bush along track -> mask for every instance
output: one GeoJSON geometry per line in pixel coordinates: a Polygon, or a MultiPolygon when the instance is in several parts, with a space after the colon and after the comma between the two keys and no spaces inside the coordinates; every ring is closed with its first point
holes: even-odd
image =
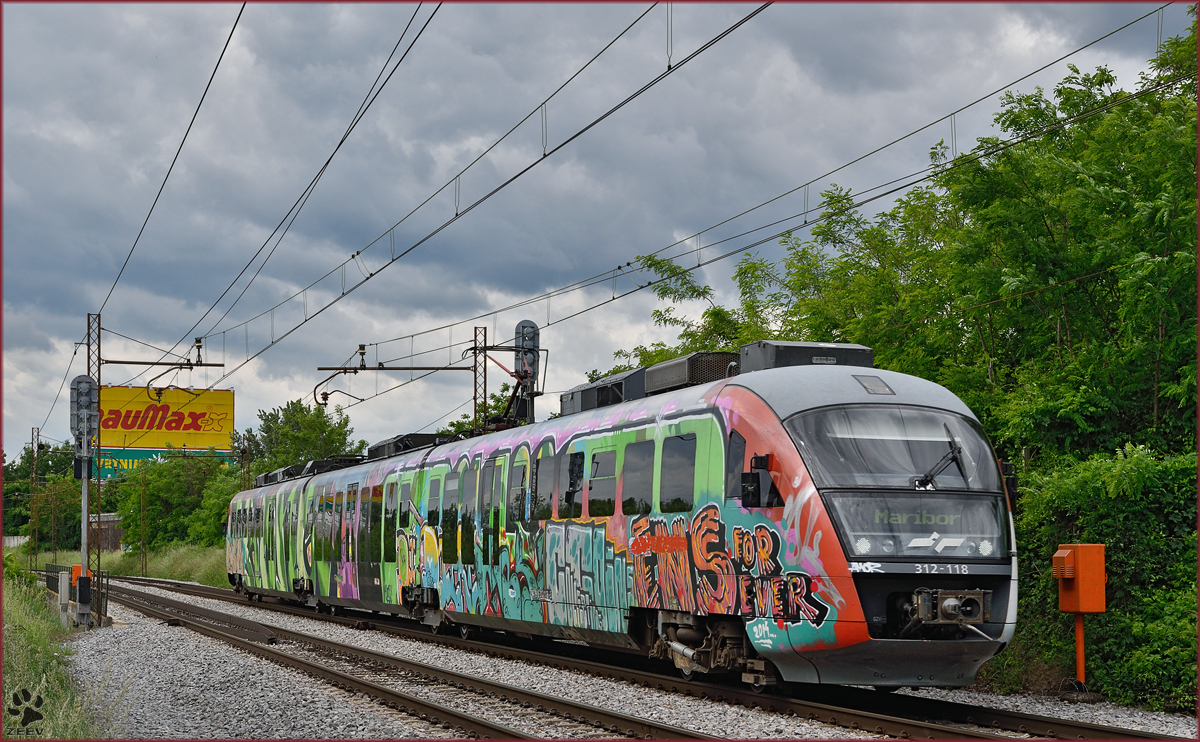
{"type": "Polygon", "coordinates": [[[4,561],[3,598],[3,725],[5,738],[96,738],[109,734],[115,726],[114,719],[94,716],[89,709],[88,697],[78,689],[70,673],[68,633],[61,629],[57,614],[51,610],[44,587],[28,572],[20,568],[14,555],[8,554],[4,561]]]}

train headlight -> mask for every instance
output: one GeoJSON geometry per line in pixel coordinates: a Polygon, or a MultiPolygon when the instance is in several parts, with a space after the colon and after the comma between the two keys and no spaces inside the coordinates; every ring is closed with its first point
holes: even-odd
{"type": "Polygon", "coordinates": [[[892,554],[895,548],[895,544],[893,540],[889,538],[882,541],[880,547],[882,551],[886,554],[892,554]]]}
{"type": "Polygon", "coordinates": [[[990,556],[994,551],[993,544],[988,540],[982,540],[979,544],[979,553],[985,557],[990,556]]]}
{"type": "Polygon", "coordinates": [[[860,537],[855,543],[856,554],[866,554],[870,552],[872,544],[866,537],[860,537]]]}
{"type": "Polygon", "coordinates": [[[967,556],[973,556],[976,552],[978,547],[975,541],[969,541],[965,546],[965,552],[967,556]]]}

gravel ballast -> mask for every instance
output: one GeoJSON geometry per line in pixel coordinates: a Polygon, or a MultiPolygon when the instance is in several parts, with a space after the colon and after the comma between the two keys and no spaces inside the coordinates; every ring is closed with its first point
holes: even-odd
{"type": "Polygon", "coordinates": [[[392,710],[351,693],[321,683],[301,673],[233,649],[212,638],[181,627],[172,627],[110,602],[109,614],[122,624],[77,635],[71,660],[74,673],[104,716],[112,721],[114,737],[147,738],[430,738],[454,736],[446,730],[392,710]]]}
{"type": "MultiPolygon", "coordinates": [[[[183,628],[167,627],[114,604],[111,612],[130,626],[86,633],[77,642],[75,664],[86,687],[106,683],[105,698],[113,699],[124,683],[129,686],[122,703],[129,707],[124,735],[135,737],[446,737],[448,732],[231,648],[183,628]],[[304,713],[291,712],[302,705],[304,713]]],[[[172,599],[343,642],[690,729],[727,738],[880,738],[872,734],[766,712],[655,690],[606,679],[451,648],[228,603],[136,586],[172,599]]],[[[1182,715],[1150,712],[1107,704],[1073,704],[1049,697],[1023,695],[1001,696],[974,691],[925,689],[911,693],[956,701],[1184,737],[1196,738],[1196,719],[1182,715]]]]}

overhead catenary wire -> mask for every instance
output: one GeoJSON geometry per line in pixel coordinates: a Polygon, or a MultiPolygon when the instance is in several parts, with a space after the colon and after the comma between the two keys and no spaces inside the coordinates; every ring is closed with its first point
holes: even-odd
{"type": "Polygon", "coordinates": [[[213,81],[218,70],[246,5],[244,1],[241,7],[204,90],[173,159],[130,250],[126,257],[118,274],[101,305],[99,312],[102,312],[116,287],[135,250],[149,220],[171,174],[213,81]]]}
{"type": "Polygon", "coordinates": [[[174,355],[179,358],[186,359],[186,357],[163,349],[159,347],[107,328],[101,327],[101,331],[114,335],[138,344],[143,345],[164,354],[164,358],[168,355],[174,355]]]}
{"type": "MultiPolygon", "coordinates": [[[[908,189],[934,177],[939,173],[965,166],[987,157],[994,157],[1015,146],[1040,137],[1154,92],[1168,88],[1190,78],[1187,74],[1161,81],[1131,94],[1121,97],[1021,136],[1001,142],[991,149],[962,154],[957,160],[940,165],[932,165],[891,181],[887,184],[908,181],[903,184],[869,197],[860,199],[840,210],[822,215],[809,223],[818,223],[838,214],[858,209],[867,204],[908,189]]],[[[796,224],[789,228],[705,260],[695,266],[679,266],[679,271],[603,300],[593,305],[546,323],[541,329],[559,324],[619,300],[656,284],[662,283],[681,273],[690,273],[789,234],[803,225],[796,224]]],[[[955,310],[949,313],[935,313],[902,326],[907,326],[1040,292],[1139,263],[1146,259],[1139,259],[1131,262],[1010,296],[955,310]]],[[[346,405],[347,409],[408,385],[414,380],[400,383],[359,401],[346,405]]],[[[436,372],[430,372],[414,379],[420,380],[436,372]]],[[[436,352],[442,348],[434,348],[421,353],[436,352]]],[[[868,190],[878,190],[880,185],[868,190]]],[[[470,344],[465,341],[456,345],[470,344]]]]}
{"type": "MultiPolygon", "coordinates": [[[[1093,41],[1088,44],[1086,44],[1073,52],[1071,54],[1077,53],[1077,52],[1090,46],[1100,41],[1125,28],[1141,19],[1146,17],[1147,16],[1142,16],[1142,18],[1136,19],[1136,20],[1126,24],[1104,36],[1101,37],[1093,41]]],[[[929,127],[937,123],[937,121],[935,121],[928,124],[920,129],[915,130],[906,136],[896,140],[894,141],[900,141],[929,127]]],[[[1061,57],[1053,62],[1050,63],[1035,71],[1030,73],[1031,76],[1033,73],[1034,74],[1042,69],[1044,69],[1049,66],[1070,56],[1070,54],[1061,57]]],[[[978,99],[981,101],[986,99],[992,95],[994,95],[994,93],[993,93],[978,99]]],[[[938,121],[946,120],[945,119],[953,115],[953,113],[941,118],[938,121]]],[[[858,161],[859,160],[855,160],[842,166],[843,168],[858,161]]],[[[1029,75],[1025,75],[1027,76],[1020,78],[1016,81],[1015,82],[1026,79],[1029,75]]],[[[772,200],[776,200],[788,194],[786,194],[786,193],[772,200]]],[[[603,275],[608,276],[612,274],[609,272],[607,272],[603,275]]],[[[705,261],[705,264],[708,264],[712,262],[711,260],[709,261],[705,261]]],[[[282,336],[275,341],[276,342],[283,339],[282,336]]],[[[743,214],[748,213],[748,212],[753,210],[752,208],[751,210],[747,210],[747,212],[743,212],[743,214]]],[[[740,251],[747,248],[744,247],[743,248],[739,248],[739,252],[740,251]]],[[[969,105],[974,105],[972,104],[968,104],[968,106],[964,106],[963,108],[969,107],[969,105]]],[[[731,220],[738,217],[734,216],[736,217],[732,217],[729,219],[731,220]]],[[[1152,13],[1157,11],[1151,11],[1151,13],[1146,15],[1154,14],[1152,13]]],[[[868,156],[873,153],[873,152],[863,156],[868,156]]],[[[888,146],[892,143],[889,143],[889,145],[884,145],[884,147],[888,146]]],[[[836,171],[831,171],[831,174],[837,171],[835,170],[836,171]]],[[[491,314],[494,312],[490,312],[486,314],[491,314]]],[[[960,108],[959,111],[963,110],[964,109],[960,108]]],[[[1010,85],[1012,84],[1016,84],[1014,83],[1010,83],[1010,85]]],[[[410,336],[404,336],[407,337],[412,337],[410,336]]],[[[386,341],[380,341],[383,342],[388,342],[386,341]]],[[[353,287],[350,289],[353,290],[353,287]]],[[[882,147],[879,149],[883,149],[882,147]]],[[[387,234],[385,231],[385,235],[387,234]]],[[[298,328],[294,328],[292,329],[296,329],[298,328]]],[[[256,356],[259,354],[255,354],[256,356]]],[[[877,150],[874,151],[878,151],[878,149],[877,150]]],[[[233,370],[236,371],[236,369],[233,370]]],[[[228,374],[225,375],[228,376],[228,374]]],[[[810,183],[812,182],[811,180],[810,183]]],[[[376,273],[378,272],[377,270],[376,273]]],[[[482,315],[485,316],[487,315],[482,315]]],[[[289,333],[290,335],[290,330],[289,333]]],[[[273,342],[272,345],[274,344],[273,342]]],[[[262,352],[261,350],[260,353],[262,352]]],[[[239,368],[241,367],[240,365],[239,368]]]]}
{"type": "MultiPolygon", "coordinates": [[[[1105,34],[1049,62],[1017,79],[1006,84],[989,93],[984,95],[969,103],[925,125],[868,152],[853,160],[849,161],[830,171],[797,186],[755,206],[745,210],[690,236],[686,237],[651,254],[655,255],[662,251],[712,230],[738,218],[777,201],[801,189],[807,189],[807,187],[817,182],[851,166],[863,160],[911,137],[954,116],[971,107],[990,98],[1009,87],[1023,81],[1036,74],[1098,43],[1160,11],[1169,6],[1169,3],[1160,6],[1128,22],[1105,34]]],[[[394,229],[402,223],[432,198],[443,191],[448,186],[456,181],[459,176],[489,152],[522,123],[535,113],[538,109],[533,110],[499,140],[481,154],[457,175],[438,190],[399,221],[361,250],[355,253],[353,260],[365,250],[375,244],[385,236],[391,234],[394,229]]],[[[311,283],[299,292],[292,296],[277,304],[270,309],[260,313],[240,324],[227,328],[223,332],[231,331],[241,327],[248,327],[249,323],[267,314],[272,310],[277,308],[293,300],[334,273],[346,264],[344,263],[333,269],[311,283]]],[[[550,97],[552,97],[584,69],[588,66],[586,65],[581,69],[559,87],[550,97]]],[[[634,25],[657,4],[651,6],[628,27],[622,33],[622,35],[634,25]]],[[[612,41],[605,48],[588,62],[589,65],[590,63],[617,40],[612,41]]],[[[396,257],[393,251],[392,260],[384,264],[383,268],[395,261],[396,257]]],[[[611,271],[606,271],[601,275],[606,278],[611,275],[611,271]]],[[[410,337],[408,334],[395,339],[401,339],[410,337]]],[[[184,335],[185,340],[191,330],[184,335]]],[[[192,330],[199,325],[198,321],[192,330]]],[[[547,297],[543,297],[536,300],[539,301],[547,297]]],[[[370,275],[373,275],[379,271],[376,271],[370,275]]],[[[330,303],[336,303],[337,299],[330,303]]],[[[490,312],[482,316],[490,315],[490,312]]],[[[298,329],[299,325],[292,329],[298,329]]],[[[378,341],[384,343],[389,341],[378,341]]],[[[249,351],[247,355],[249,359],[249,351]]]]}
{"type": "MultiPolygon", "coordinates": [[[[804,189],[806,196],[803,213],[808,214],[807,190],[810,186],[820,182],[864,160],[933,127],[1021,82],[1143,20],[1167,6],[1163,5],[1158,9],[1142,15],[1101,36],[1094,39],[1061,56],[958,108],[909,132],[771,198],[656,250],[648,255],[654,256],[694,239],[804,189]]],[[[458,324],[489,316],[496,312],[507,311],[555,297],[577,288],[585,288],[596,282],[606,281],[613,276],[613,268],[603,272],[506,307],[481,314],[473,318],[454,323],[458,324]]],[[[416,334],[424,334],[445,330],[449,324],[411,335],[403,335],[367,345],[384,344],[412,337],[416,334]]],[[[769,226],[764,226],[733,236],[735,238],[769,226]]],[[[711,244],[708,247],[724,242],[731,238],[711,244]]]]}
{"type": "MultiPolygon", "coordinates": [[[[279,222],[272,232],[246,264],[217,298],[193,325],[172,347],[171,352],[181,343],[186,341],[191,334],[218,305],[225,296],[233,289],[262,253],[280,231],[286,223],[289,229],[291,224],[299,213],[336,154],[379,95],[421,35],[441,6],[439,3],[408,47],[402,57],[392,69],[383,83],[379,85],[379,80],[410,27],[420,8],[420,3],[417,7],[388,58],[385,62],[367,94],[352,118],[350,123],[332,152],[318,171],[279,222]]],[[[249,281],[234,303],[242,297],[249,286],[249,281]]],[[[282,239],[282,234],[276,242],[276,248],[282,239]]],[[[263,264],[259,266],[259,272],[266,262],[264,259],[263,264]]],[[[226,310],[226,316],[233,305],[226,310]]],[[[254,278],[258,275],[256,271],[254,278]]]]}
{"type": "MultiPolygon", "coordinates": [[[[347,286],[343,292],[247,358],[213,383],[219,383],[238,370],[355,291],[389,265],[394,263],[434,237],[449,226],[533,169],[556,152],[562,149],[678,70],[771,5],[765,2],[746,16],[740,19],[674,66],[670,71],[663,72],[551,150],[546,157],[537,159],[521,170],[466,207],[461,214],[449,219],[364,278],[356,283],[347,286]]],[[[270,313],[268,309],[242,325],[270,313]]],[[[371,243],[379,242],[387,232],[371,243]]],[[[301,292],[297,292],[289,300],[295,299],[301,292]]]]}
{"type": "MultiPolygon", "coordinates": [[[[442,3],[435,8],[404,52],[378,90],[375,88],[416,17],[422,4],[419,3],[388,58],[384,63],[376,79],[352,119],[341,139],[306,189],[298,203],[293,205],[290,216],[284,215],[287,225],[279,236],[271,250],[239,294],[222,315],[210,328],[206,336],[221,322],[238,303],[270,259],[304,207],[338,151],[345,142],[395,73],[426,29],[440,8],[442,3]]],[[[273,234],[266,239],[269,243],[273,234]]],[[[255,257],[262,251],[261,247],[255,257]]],[[[276,231],[280,230],[278,225],[276,231]]]]}
{"type": "MultiPolygon", "coordinates": [[[[489,147],[464,168],[463,170],[450,181],[449,181],[444,185],[432,194],[424,201],[415,208],[407,215],[394,225],[386,232],[366,247],[361,250],[357,252],[352,256],[350,260],[356,260],[361,253],[372,245],[379,241],[383,236],[388,234],[392,232],[395,228],[397,226],[405,221],[409,217],[419,209],[443,191],[450,183],[454,183],[457,186],[462,173],[466,172],[466,170],[476,163],[485,156],[503,141],[525,121],[531,116],[532,116],[534,112],[532,112],[525,117],[515,125],[505,134],[498,140],[494,144],[489,147]]],[[[626,33],[631,28],[647,14],[655,5],[652,5],[645,11],[619,34],[618,36],[611,41],[604,47],[583,66],[566,81],[555,90],[546,100],[542,105],[543,111],[544,114],[544,108],[545,102],[547,102],[552,98],[581,73],[605,51],[609,48],[626,33]]],[[[235,325],[222,331],[223,333],[231,331],[243,326],[248,326],[250,322],[261,317],[266,314],[296,298],[297,297],[293,296],[285,300],[279,304],[261,313],[238,325],[235,325]]],[[[299,293],[303,293],[317,284],[321,281],[328,277],[339,270],[343,270],[346,263],[351,261],[347,260],[340,264],[332,270],[327,273],[319,278],[308,286],[299,293]]],[[[183,338],[178,342],[183,342],[194,329],[202,322],[204,318],[220,301],[229,290],[228,288],[225,293],[222,294],[213,305],[189,331],[183,335],[183,338]]],[[[206,335],[206,337],[212,335],[216,327],[225,316],[227,316],[233,305],[231,305],[217,322],[210,329],[206,335]]],[[[308,195],[311,195],[311,189],[307,195],[302,195],[303,202],[307,202],[308,195]]],[[[238,275],[234,280],[235,283],[241,276],[245,271],[243,268],[243,272],[238,275]]],[[[269,243],[271,239],[274,236],[274,232],[271,237],[268,237],[267,241],[263,247],[265,247],[267,243],[269,243]]],[[[265,259],[259,269],[260,272],[262,268],[265,265],[266,261],[265,259]]],[[[373,274],[365,275],[365,279],[369,279],[373,274]]],[[[242,294],[244,294],[247,287],[249,287],[249,282],[243,290],[242,294]]],[[[432,14],[425,24],[427,27],[429,20],[432,20],[432,14]]],[[[281,224],[289,218],[285,215],[284,219],[281,224]]],[[[272,338],[272,346],[274,343],[276,339],[272,338]]],[[[290,229],[291,223],[290,221],[287,228],[290,229]]],[[[282,234],[278,240],[282,240],[283,236],[282,234]]],[[[278,246],[279,241],[276,241],[276,246],[278,246]]],[[[295,218],[293,215],[292,220],[293,223],[295,218]]],[[[271,257],[268,254],[267,261],[271,257]]],[[[255,278],[258,274],[258,272],[255,272],[255,278]]],[[[324,173],[324,166],[321,172],[324,173]]],[[[252,257],[251,264],[252,264],[254,259],[252,257]]],[[[358,124],[356,120],[354,125],[358,124]]],[[[261,253],[261,247],[258,253],[261,253]]],[[[254,258],[257,258],[257,252],[254,258]]],[[[241,296],[240,294],[238,298],[240,300],[241,296]]],[[[307,310],[305,313],[307,319],[307,310]]],[[[424,27],[420,30],[424,31],[424,27]]],[[[365,113],[364,109],[361,113],[365,113]]],[[[393,260],[395,257],[393,252],[393,254],[393,260]]],[[[420,35],[418,32],[418,39],[420,35]]],[[[393,74],[395,70],[393,67],[393,74]]],[[[389,80],[391,75],[389,73],[389,80]]],[[[247,268],[248,270],[249,265],[248,263],[247,268]]],[[[254,281],[252,277],[251,282],[254,281]]],[[[278,231],[279,227],[275,230],[278,231]]],[[[236,304],[237,300],[233,303],[236,304]]],[[[434,12],[436,14],[436,8],[434,12]]],[[[411,49],[411,43],[409,48],[411,49]]],[[[380,89],[382,91],[382,85],[380,89]]],[[[376,97],[379,95],[376,93],[376,97]]],[[[318,174],[318,178],[321,176],[318,174]]],[[[301,207],[304,205],[301,203],[301,207]]],[[[232,283],[230,287],[232,289],[232,283]]],[[[403,37],[402,33],[401,40],[403,37]]],[[[438,7],[440,8],[440,3],[438,7]]],[[[407,51],[405,53],[407,56],[407,51]]],[[[397,62],[397,67],[399,64],[397,62]]],[[[338,146],[340,147],[340,142],[338,146]]],[[[272,248],[272,253],[274,250],[272,248]]],[[[328,162],[325,164],[328,165],[328,162]]],[[[295,209],[295,206],[292,207],[295,209]]],[[[411,19],[410,22],[411,25],[411,19]]],[[[407,32],[407,26],[406,29],[407,32]]],[[[414,41],[415,44],[415,38],[414,41]]],[[[457,213],[457,207],[456,210],[457,213]]]]}
{"type": "MultiPolygon", "coordinates": [[[[611,47],[622,38],[655,7],[656,2],[645,10],[552,92],[539,104],[453,176],[379,236],[341,263],[285,300],[241,323],[226,328],[221,332],[228,332],[242,327],[293,300],[343,268],[347,263],[358,260],[362,253],[389,235],[394,239],[394,230],[405,222],[419,210],[452,185],[455,190],[455,215],[459,215],[459,205],[461,178],[466,172],[502,143],[530,118],[540,112],[542,117],[543,141],[543,157],[547,154],[547,142],[546,105],[611,47]]],[[[396,259],[393,241],[391,259],[396,259]]]]}
{"type": "Polygon", "coordinates": [[[60,396],[70,372],[70,370],[78,353],[79,347],[85,343],[81,342],[73,343],[73,351],[66,370],[55,397],[52,403],[45,419],[39,428],[44,428],[47,424],[60,396]]]}

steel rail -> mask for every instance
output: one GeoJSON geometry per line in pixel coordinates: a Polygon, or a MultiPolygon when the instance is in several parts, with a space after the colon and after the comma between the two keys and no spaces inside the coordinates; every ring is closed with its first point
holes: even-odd
{"type": "Polygon", "coordinates": [[[624,714],[494,681],[489,680],[380,652],[319,637],[306,633],[269,625],[270,630],[281,637],[344,653],[361,659],[386,665],[421,676],[481,693],[497,695],[502,700],[516,701],[544,712],[555,714],[580,722],[594,724],[612,732],[640,738],[675,739],[721,739],[715,736],[624,714]]]}
{"type": "Polygon", "coordinates": [[[297,669],[345,689],[361,692],[379,699],[388,705],[418,718],[450,726],[472,737],[503,739],[537,739],[515,729],[488,721],[454,709],[332,669],[318,663],[303,659],[233,635],[205,623],[184,618],[173,612],[161,610],[124,596],[112,596],[113,600],[147,615],[180,625],[275,662],[297,669]]]}
{"type": "Polygon", "coordinates": [[[130,590],[109,584],[110,596],[115,595],[132,601],[143,602],[151,601],[161,609],[179,614],[190,614],[206,620],[211,625],[225,623],[225,627],[213,626],[220,630],[250,641],[266,644],[274,644],[277,639],[276,633],[270,630],[261,623],[172,600],[163,597],[130,590]]]}
{"type": "MultiPolygon", "coordinates": [[[[351,617],[332,617],[335,622],[363,629],[374,629],[421,640],[432,640],[458,648],[482,652],[493,656],[529,660],[542,664],[632,682],[641,685],[721,701],[729,701],[749,707],[759,706],[770,712],[785,713],[828,724],[904,738],[929,739],[997,739],[1001,736],[992,733],[897,717],[892,717],[867,711],[769,695],[763,695],[726,686],[684,680],[649,672],[617,667],[582,659],[570,658],[529,650],[521,650],[446,636],[434,636],[428,633],[376,620],[358,620],[351,617]]],[[[287,606],[282,612],[327,620],[331,617],[287,606]]],[[[262,608],[278,609],[277,604],[259,603],[262,608]]],[[[230,591],[226,600],[241,603],[230,591]]],[[[284,636],[287,632],[272,627],[274,631],[284,636]]]]}
{"type": "MultiPolygon", "coordinates": [[[[421,641],[437,643],[506,658],[524,660],[634,683],[663,690],[749,706],[758,706],[770,712],[789,713],[850,728],[878,731],[845,715],[872,713],[865,709],[884,712],[872,715],[910,723],[932,719],[1062,739],[1188,739],[1149,732],[901,694],[888,694],[844,686],[833,687],[792,685],[800,694],[813,694],[808,698],[793,698],[767,693],[756,693],[729,685],[684,680],[674,676],[492,643],[439,635],[375,617],[330,616],[282,603],[258,603],[256,607],[332,622],[360,629],[375,629],[421,641]]],[[[231,590],[153,580],[167,589],[196,590],[195,594],[236,603],[246,603],[231,590]]],[[[944,725],[929,724],[957,739],[972,736],[972,731],[944,725]]],[[[928,736],[924,734],[905,734],[897,728],[897,736],[928,736]]]]}

